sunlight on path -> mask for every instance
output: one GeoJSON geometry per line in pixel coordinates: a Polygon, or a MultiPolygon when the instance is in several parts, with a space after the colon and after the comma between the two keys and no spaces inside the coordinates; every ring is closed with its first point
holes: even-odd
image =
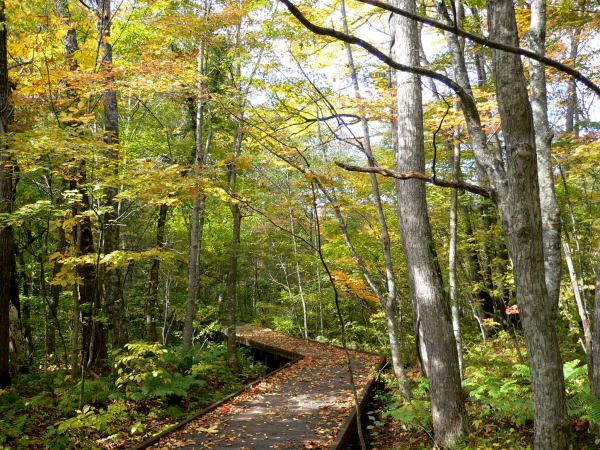
{"type": "MultiPolygon", "coordinates": [[[[248,343],[274,347],[301,355],[302,359],[277,372],[205,415],[189,423],[181,429],[165,437],[151,448],[158,449],[174,448],[193,449],[278,449],[329,448],[340,432],[343,424],[354,407],[345,358],[343,350],[333,346],[295,338],[263,328],[245,326],[238,329],[239,339],[248,343]]],[[[361,393],[381,361],[381,356],[351,351],[352,365],[358,389],[361,393]]]]}

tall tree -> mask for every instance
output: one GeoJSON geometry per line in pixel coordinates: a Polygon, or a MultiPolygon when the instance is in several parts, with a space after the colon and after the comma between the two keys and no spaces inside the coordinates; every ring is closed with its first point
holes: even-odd
{"type": "MultiPolygon", "coordinates": [[[[425,371],[428,378],[433,424],[436,442],[442,445],[452,445],[468,430],[468,422],[462,392],[456,345],[453,333],[448,302],[443,293],[440,269],[437,263],[427,210],[425,184],[417,180],[398,180],[396,187],[398,206],[398,220],[405,254],[414,318],[415,330],[425,371]]],[[[420,79],[417,75],[399,71],[396,76],[397,89],[398,147],[395,151],[395,170],[401,173],[414,172],[424,173],[425,168],[421,87],[420,79]]],[[[416,23],[403,17],[394,17],[394,56],[399,63],[419,67],[419,37],[416,23]]],[[[396,0],[395,6],[415,13],[416,5],[414,0],[396,0]]]]}
{"type": "MultiPolygon", "coordinates": [[[[513,264],[518,304],[528,351],[534,404],[534,449],[567,449],[567,421],[563,372],[555,321],[556,306],[547,293],[544,263],[544,252],[534,124],[521,62],[519,56],[498,50],[493,50],[493,65],[497,99],[502,126],[504,144],[507,152],[505,180],[497,180],[506,184],[499,202],[505,235],[513,264]]],[[[517,27],[513,2],[509,0],[488,1],[489,32],[492,40],[518,47],[517,27]]]]}
{"type": "MultiPolygon", "coordinates": [[[[14,161],[7,140],[8,127],[12,113],[12,109],[10,101],[10,86],[8,76],[7,49],[7,31],[5,9],[5,0],[0,0],[0,214],[11,214],[13,207],[14,185],[13,181],[14,161]]],[[[5,224],[0,224],[0,284],[2,288],[0,292],[0,388],[9,386],[11,382],[9,366],[9,339],[10,321],[9,312],[11,300],[11,291],[10,286],[14,285],[16,273],[14,273],[15,246],[12,227],[5,224]]]]}
{"type": "MultiPolygon", "coordinates": [[[[530,74],[531,102],[535,135],[540,204],[542,217],[542,234],[544,249],[544,261],[546,285],[551,306],[551,312],[553,316],[557,316],[561,277],[561,232],[560,209],[555,195],[553,171],[551,159],[551,144],[553,137],[548,118],[548,107],[545,66],[542,62],[530,60],[530,74]]],[[[532,0],[531,5],[531,12],[530,27],[527,34],[531,49],[539,55],[545,55],[546,39],[546,0],[532,0]]]]}
{"type": "Polygon", "coordinates": [[[237,338],[236,334],[237,308],[238,262],[240,243],[242,214],[239,202],[236,198],[236,185],[238,170],[236,166],[241,153],[243,135],[240,122],[236,119],[235,126],[232,157],[227,166],[228,188],[228,193],[232,197],[230,201],[229,206],[232,216],[232,236],[229,251],[229,262],[226,280],[227,289],[226,298],[226,317],[225,326],[227,345],[227,363],[230,368],[237,371],[239,368],[239,363],[237,353],[237,338]]]}
{"type": "MultiPolygon", "coordinates": [[[[103,92],[104,120],[104,141],[107,147],[105,153],[108,164],[112,166],[112,173],[117,175],[120,156],[119,147],[119,116],[116,90],[112,86],[114,81],[113,62],[113,49],[111,38],[112,19],[111,0],[98,0],[97,4],[98,24],[97,22],[99,46],[102,52],[101,61],[101,70],[105,76],[105,81],[109,87],[103,92]]],[[[106,308],[110,319],[110,325],[112,332],[112,343],[116,348],[124,345],[127,339],[124,324],[124,315],[125,309],[122,286],[122,276],[120,267],[110,268],[106,267],[103,278],[103,287],[106,308]]],[[[106,211],[102,216],[102,227],[103,249],[105,256],[120,249],[119,212],[119,202],[116,198],[119,190],[116,180],[112,180],[109,186],[104,189],[106,211]]]]}
{"type": "MultiPolygon", "coordinates": [[[[384,309],[388,336],[394,373],[400,383],[400,388],[405,399],[410,401],[411,397],[410,389],[403,365],[402,351],[400,339],[400,332],[398,294],[394,268],[392,260],[391,242],[389,230],[383,207],[381,192],[377,175],[372,173],[370,177],[371,190],[373,201],[377,214],[380,230],[380,240],[385,266],[386,295],[378,295],[384,309]]],[[[359,106],[359,112],[362,131],[362,139],[358,140],[358,144],[365,155],[369,166],[374,168],[377,164],[372,150],[369,124],[363,107],[359,106]]],[[[344,43],[348,59],[348,63],[355,96],[358,103],[362,102],[362,96],[352,49],[349,43],[344,43]]],[[[345,1],[340,2],[341,8],[344,33],[349,32],[345,1]]]]}
{"type": "MultiPolygon", "coordinates": [[[[158,297],[159,278],[160,266],[160,260],[158,257],[153,259],[150,270],[149,283],[145,308],[146,324],[146,336],[150,341],[155,342],[158,338],[156,326],[156,313],[158,297]]],[[[165,238],[165,229],[167,220],[168,206],[165,204],[161,204],[158,209],[158,213],[156,229],[156,249],[163,249],[165,238]]]]}
{"type": "MultiPolygon", "coordinates": [[[[204,216],[206,201],[206,195],[198,187],[194,193],[191,218],[189,258],[188,263],[188,276],[186,309],[183,333],[183,350],[189,350],[193,342],[193,323],[196,313],[196,305],[199,287],[200,261],[204,224],[204,216]]],[[[206,139],[206,148],[204,141],[204,122],[206,99],[205,73],[206,57],[206,47],[202,37],[198,45],[197,68],[197,96],[196,113],[194,123],[195,137],[194,158],[193,169],[198,184],[206,161],[210,139],[206,139]]],[[[205,15],[207,7],[205,3],[205,15]]]]}
{"type": "MultiPolygon", "coordinates": [[[[73,244],[73,255],[82,259],[75,267],[76,281],[73,291],[74,304],[71,337],[72,360],[71,369],[74,376],[81,371],[100,366],[105,355],[105,338],[102,326],[94,316],[94,310],[100,310],[100,302],[97,286],[96,268],[89,258],[96,253],[95,249],[91,219],[87,212],[90,208],[90,200],[85,186],[87,181],[86,162],[84,158],[78,162],[69,177],[69,189],[79,194],[78,201],[72,203],[70,209],[67,214],[76,221],[76,225],[72,227],[71,240],[73,244]]],[[[56,14],[68,28],[62,41],[67,69],[73,72],[79,68],[75,56],[79,48],[75,26],[72,24],[67,0],[56,0],[54,5],[56,14]]],[[[79,118],[65,123],[69,132],[74,136],[80,135],[82,123],[79,118]]],[[[67,97],[75,103],[80,100],[77,90],[67,85],[67,97]]],[[[60,292],[55,288],[52,293],[57,296],[60,292]]]]}

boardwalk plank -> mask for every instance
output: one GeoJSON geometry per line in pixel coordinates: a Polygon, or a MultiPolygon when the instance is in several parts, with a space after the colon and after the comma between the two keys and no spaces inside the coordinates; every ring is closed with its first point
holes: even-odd
{"type": "MultiPolygon", "coordinates": [[[[163,438],[151,448],[158,449],[176,448],[187,449],[316,449],[329,448],[338,436],[344,423],[355,408],[343,350],[334,346],[295,338],[263,328],[243,327],[238,330],[239,339],[252,345],[275,347],[291,354],[301,355],[301,359],[282,370],[270,376],[206,414],[190,422],[174,433],[163,438]]],[[[381,356],[352,351],[351,356],[354,375],[358,390],[362,393],[382,360],[381,356]]]]}

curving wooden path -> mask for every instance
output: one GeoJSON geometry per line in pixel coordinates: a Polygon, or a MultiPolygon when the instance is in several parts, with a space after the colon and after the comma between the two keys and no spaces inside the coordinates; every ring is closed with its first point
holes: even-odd
{"type": "MultiPolygon", "coordinates": [[[[350,423],[355,409],[344,351],[338,347],[291,337],[268,329],[244,326],[238,329],[239,340],[247,345],[266,350],[275,348],[282,354],[290,356],[296,355],[300,358],[268,376],[240,394],[229,399],[213,410],[189,422],[180,429],[162,438],[150,448],[157,449],[308,449],[343,448],[343,430],[350,423]]],[[[366,394],[373,382],[374,373],[383,365],[384,357],[351,350],[352,367],[360,398],[365,402],[366,394]]]]}

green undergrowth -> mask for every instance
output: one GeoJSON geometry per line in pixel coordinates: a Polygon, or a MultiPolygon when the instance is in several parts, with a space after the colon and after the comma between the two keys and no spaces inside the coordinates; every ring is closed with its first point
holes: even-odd
{"type": "Polygon", "coordinates": [[[240,349],[241,372],[233,373],[225,364],[225,347],[221,344],[207,343],[201,348],[186,353],[155,343],[129,343],[122,352],[114,355],[112,374],[83,380],[75,379],[63,369],[48,368],[43,372],[19,376],[11,389],[0,390],[0,449],[31,449],[105,448],[123,446],[140,441],[233,392],[265,373],[265,366],[253,361],[245,350],[240,349]]]}
{"type": "MultiPolygon", "coordinates": [[[[504,332],[495,338],[469,347],[465,353],[465,370],[463,386],[471,427],[470,432],[455,448],[465,450],[488,449],[526,449],[531,447],[533,428],[533,407],[531,396],[529,367],[523,360],[526,356],[522,343],[504,332]]],[[[390,374],[385,374],[383,387],[376,394],[375,408],[369,414],[368,431],[375,448],[400,448],[404,449],[433,448],[433,434],[428,393],[428,384],[426,379],[415,375],[411,377],[413,400],[405,403],[400,394],[397,383],[390,374]]],[[[578,448],[585,449],[600,448],[600,440],[587,432],[590,423],[600,424],[600,402],[591,397],[587,379],[587,365],[583,364],[577,352],[568,352],[577,357],[564,363],[563,368],[567,393],[567,402],[571,431],[571,441],[578,448]]]]}

